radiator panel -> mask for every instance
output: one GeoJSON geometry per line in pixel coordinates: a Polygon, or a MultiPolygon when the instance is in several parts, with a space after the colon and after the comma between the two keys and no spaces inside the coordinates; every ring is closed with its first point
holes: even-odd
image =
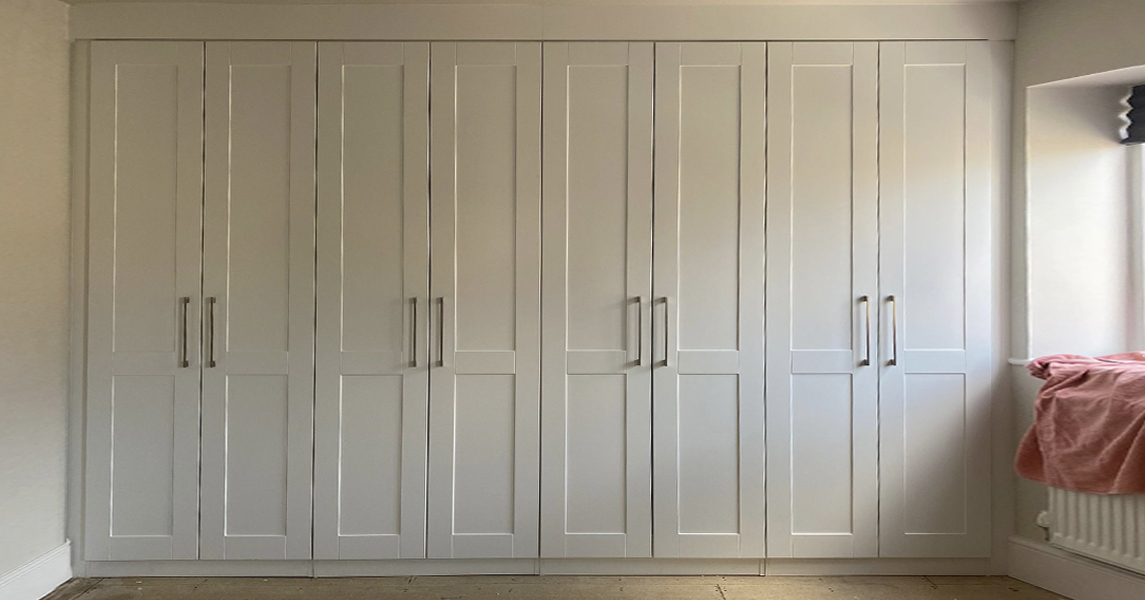
{"type": "Polygon", "coordinates": [[[1049,492],[1051,520],[1051,543],[1063,549],[1130,570],[1145,574],[1145,495],[1126,495],[1106,496],[1080,493],[1051,488],[1049,492]]]}

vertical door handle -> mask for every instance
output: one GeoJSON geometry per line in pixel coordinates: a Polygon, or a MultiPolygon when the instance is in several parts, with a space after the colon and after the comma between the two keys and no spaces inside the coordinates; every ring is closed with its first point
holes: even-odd
{"type": "Polygon", "coordinates": [[[870,296],[863,296],[858,300],[865,306],[865,320],[864,339],[865,351],[863,360],[860,362],[860,366],[871,366],[871,329],[870,306],[870,296]]]}
{"type": "Polygon", "coordinates": [[[187,327],[188,321],[188,310],[190,297],[181,297],[179,301],[181,314],[180,318],[181,324],[181,347],[179,365],[180,368],[189,368],[188,351],[188,331],[187,327]]]}
{"type": "Polygon", "coordinates": [[[663,348],[664,352],[664,357],[663,366],[668,367],[670,366],[669,328],[670,323],[669,308],[669,298],[666,296],[660,298],[664,308],[663,348]]]}
{"type": "Polygon", "coordinates": [[[215,346],[215,311],[216,297],[207,297],[207,304],[208,308],[207,313],[207,331],[208,335],[207,346],[207,355],[206,366],[209,368],[216,368],[214,344],[215,346]]]}
{"type": "Polygon", "coordinates": [[[637,296],[634,300],[637,307],[638,316],[636,332],[637,334],[637,358],[635,362],[636,366],[643,366],[643,296],[637,296]]]}
{"type": "Polygon", "coordinates": [[[444,297],[437,297],[438,319],[438,326],[437,330],[438,346],[438,359],[436,367],[446,367],[444,352],[444,326],[445,306],[444,297]]]}
{"type": "Polygon", "coordinates": [[[898,366],[898,330],[897,301],[896,296],[892,295],[888,296],[888,300],[891,304],[892,310],[892,356],[888,362],[888,366],[898,366]]]}
{"type": "Polygon", "coordinates": [[[409,366],[415,368],[418,366],[418,343],[417,339],[418,329],[418,298],[413,296],[410,300],[412,311],[411,323],[409,332],[411,337],[410,347],[411,351],[409,366]]]}

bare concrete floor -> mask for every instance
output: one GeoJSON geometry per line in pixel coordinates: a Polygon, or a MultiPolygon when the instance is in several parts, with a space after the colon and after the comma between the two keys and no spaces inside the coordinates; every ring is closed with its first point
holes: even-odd
{"type": "Polygon", "coordinates": [[[660,577],[475,576],[464,577],[354,578],[339,579],[251,578],[132,578],[76,579],[61,587],[45,600],[432,600],[583,600],[606,599],[663,600],[1062,600],[1060,596],[1007,577],[660,577]]]}

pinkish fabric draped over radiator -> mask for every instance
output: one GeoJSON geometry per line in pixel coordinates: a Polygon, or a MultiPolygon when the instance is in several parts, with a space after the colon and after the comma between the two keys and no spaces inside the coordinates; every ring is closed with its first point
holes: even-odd
{"type": "Polygon", "coordinates": [[[1016,468],[1019,475],[1054,487],[1071,491],[1100,494],[1145,494],[1145,351],[1095,358],[1071,355],[1056,355],[1035,359],[1028,367],[1031,374],[1046,381],[1038,396],[1035,422],[1021,442],[1016,459],[1016,468]]]}

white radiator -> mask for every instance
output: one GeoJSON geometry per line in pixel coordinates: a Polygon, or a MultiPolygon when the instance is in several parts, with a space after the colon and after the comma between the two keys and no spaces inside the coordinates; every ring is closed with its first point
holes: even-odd
{"type": "Polygon", "coordinates": [[[1103,562],[1145,574],[1145,495],[1127,495],[1105,496],[1073,492],[1050,488],[1049,497],[1051,520],[1050,524],[1051,544],[1103,562]]]}

